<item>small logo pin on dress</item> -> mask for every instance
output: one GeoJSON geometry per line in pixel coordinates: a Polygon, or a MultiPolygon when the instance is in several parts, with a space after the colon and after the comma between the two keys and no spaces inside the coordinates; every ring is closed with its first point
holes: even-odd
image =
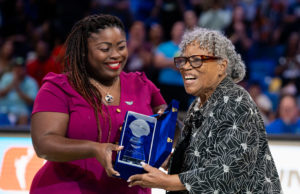
{"type": "Polygon", "coordinates": [[[128,105],[132,105],[133,103],[133,101],[126,101],[124,102],[128,105]]]}

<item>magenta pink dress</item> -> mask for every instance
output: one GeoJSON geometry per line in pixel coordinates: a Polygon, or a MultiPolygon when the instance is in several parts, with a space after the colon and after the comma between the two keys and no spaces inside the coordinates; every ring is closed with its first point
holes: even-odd
{"type": "MultiPolygon", "coordinates": [[[[38,171],[33,180],[30,192],[32,194],[46,194],[50,193],[61,194],[93,194],[97,193],[106,194],[147,194],[151,193],[151,189],[145,189],[138,186],[129,188],[127,182],[121,179],[108,177],[104,169],[95,158],[84,159],[68,162],[57,162],[47,161],[43,167],[38,171]]],[[[67,133],[67,137],[74,139],[81,139],[85,140],[98,141],[98,131],[93,110],[89,104],[70,85],[65,74],[61,74],[49,73],[45,78],[42,86],[36,98],[32,114],[39,112],[59,112],[69,114],[70,118],[67,133]]],[[[104,113],[111,115],[112,127],[109,143],[116,143],[119,139],[121,131],[119,130],[122,124],[126,111],[133,111],[148,115],[153,114],[152,108],[166,103],[165,102],[158,88],[142,73],[127,73],[121,72],[120,77],[121,89],[120,106],[102,106],[104,113]]],[[[109,127],[108,119],[104,119],[100,118],[102,133],[102,138],[101,142],[107,142],[109,127]]]]}

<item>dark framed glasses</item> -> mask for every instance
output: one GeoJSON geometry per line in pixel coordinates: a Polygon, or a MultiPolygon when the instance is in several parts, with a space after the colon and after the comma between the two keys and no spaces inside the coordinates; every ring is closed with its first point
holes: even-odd
{"type": "Polygon", "coordinates": [[[218,60],[222,58],[220,57],[211,56],[199,55],[193,55],[189,57],[184,57],[182,56],[178,57],[174,57],[174,61],[176,68],[180,69],[181,68],[187,63],[187,60],[193,68],[197,68],[202,66],[203,62],[211,60],[218,60]]]}

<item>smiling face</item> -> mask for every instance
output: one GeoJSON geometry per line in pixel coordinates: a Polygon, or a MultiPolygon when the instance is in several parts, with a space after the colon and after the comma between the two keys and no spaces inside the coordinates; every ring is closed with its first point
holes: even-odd
{"type": "Polygon", "coordinates": [[[125,65],[128,57],[128,51],[127,49],[125,33],[118,28],[114,27],[108,27],[110,28],[103,29],[96,33],[92,33],[88,40],[88,60],[89,64],[88,69],[90,75],[94,78],[104,83],[111,81],[118,77],[125,65]]]}
{"type": "MultiPolygon", "coordinates": [[[[226,60],[211,60],[203,62],[202,66],[195,68],[192,67],[188,61],[180,70],[183,79],[186,92],[194,96],[200,96],[205,95],[214,91],[214,90],[226,75],[227,64],[226,60]]],[[[199,44],[194,42],[186,47],[182,55],[183,56],[188,57],[193,55],[197,55],[214,56],[205,50],[199,48],[199,44]]]]}

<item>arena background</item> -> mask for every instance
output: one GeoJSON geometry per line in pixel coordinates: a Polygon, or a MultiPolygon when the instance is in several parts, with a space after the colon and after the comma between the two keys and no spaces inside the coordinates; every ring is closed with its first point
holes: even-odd
{"type": "MultiPolygon", "coordinates": [[[[63,43],[73,24],[86,15],[104,13],[112,14],[120,17],[125,24],[129,42],[134,37],[143,37],[147,44],[151,42],[149,31],[158,23],[162,29],[161,37],[158,36],[159,43],[170,40],[170,34],[172,26],[176,21],[183,21],[187,28],[192,25],[218,28],[231,38],[246,64],[247,68],[246,78],[240,84],[249,91],[254,88],[259,92],[258,96],[252,96],[265,117],[266,125],[278,117],[278,104],[281,94],[292,94],[298,102],[298,110],[300,105],[300,0],[179,0],[0,0],[0,77],[2,73],[2,61],[9,63],[17,56],[23,56],[26,60],[26,65],[35,60],[39,51],[35,49],[36,44],[41,41],[48,45],[50,57],[55,57],[57,64],[61,64],[62,54],[61,49],[63,43]],[[222,17],[212,19],[218,23],[206,21],[209,15],[215,16],[212,11],[218,12],[222,17]],[[190,17],[185,17],[192,12],[196,17],[195,24],[190,17]],[[222,23],[222,19],[228,19],[227,23],[222,23]],[[7,45],[12,46],[13,50],[7,49],[7,45]],[[234,13],[240,15],[242,10],[242,15],[235,17],[234,13]],[[133,26],[138,26],[138,30],[134,30],[133,26]],[[238,25],[234,25],[236,20],[238,25]]],[[[33,149],[30,137],[30,117],[26,125],[17,125],[15,116],[6,112],[5,104],[0,104],[0,194],[27,194],[34,174],[43,165],[44,161],[37,157],[33,149]]],[[[268,133],[271,151],[277,167],[285,194],[300,194],[300,131],[286,134],[282,133],[276,134],[268,133]]],[[[158,79],[159,70],[152,64],[148,65],[142,64],[136,65],[140,60],[138,53],[136,53],[137,58],[130,58],[126,71],[146,71],[147,75],[157,86],[161,86],[158,79]]],[[[162,190],[153,189],[153,194],[166,193],[162,190]]],[[[155,48],[154,50],[146,51],[155,56],[155,48]]],[[[139,49],[145,48],[143,44],[139,49]]],[[[181,115],[185,114],[183,109],[181,115]]]]}

